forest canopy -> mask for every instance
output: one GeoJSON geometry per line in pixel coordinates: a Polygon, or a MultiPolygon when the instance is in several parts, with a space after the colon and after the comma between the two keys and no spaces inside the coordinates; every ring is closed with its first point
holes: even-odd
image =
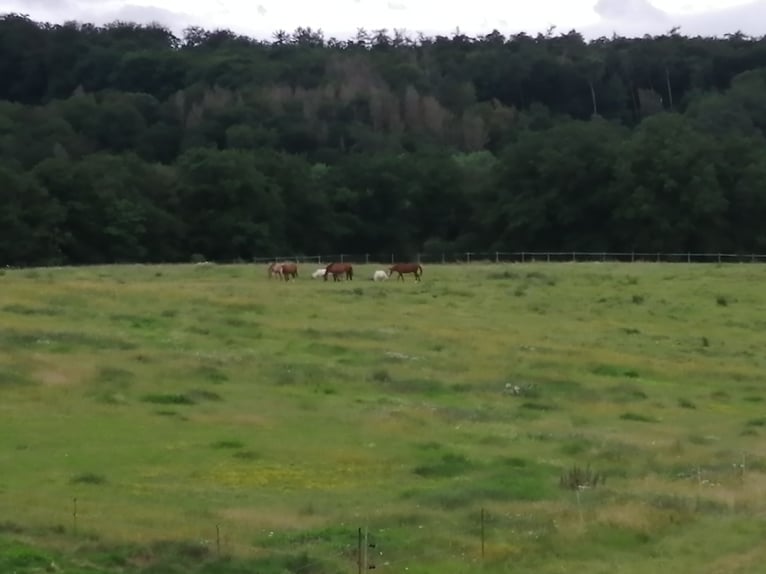
{"type": "Polygon", "coordinates": [[[722,38],[684,37],[674,29],[661,36],[601,38],[587,42],[576,30],[561,34],[409,37],[398,31],[360,31],[354,39],[340,41],[308,28],[276,33],[271,41],[260,41],[225,30],[188,29],[180,39],[161,26],[118,22],[100,27],[84,23],[47,24],[13,13],[0,18],[0,265],[83,264],[121,262],[186,261],[198,256],[226,262],[280,254],[363,253],[522,250],[765,252],[766,241],[766,40],[733,33],[722,38]]]}

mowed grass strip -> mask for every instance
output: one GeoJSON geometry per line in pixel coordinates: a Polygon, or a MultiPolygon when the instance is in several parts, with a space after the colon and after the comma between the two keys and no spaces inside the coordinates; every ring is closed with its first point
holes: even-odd
{"type": "Polygon", "coordinates": [[[758,561],[766,468],[763,434],[764,302],[760,295],[766,269],[752,265],[554,264],[426,266],[423,282],[370,281],[375,265],[357,267],[354,282],[313,281],[307,264],[296,282],[269,280],[262,265],[118,266],[7,271],[2,277],[3,299],[0,309],[0,517],[0,556],[17,571],[30,571],[49,559],[74,567],[86,560],[101,572],[128,572],[175,567],[202,572],[227,572],[239,567],[268,572],[336,572],[354,567],[357,528],[367,527],[379,550],[376,565],[413,572],[465,572],[482,564],[480,510],[485,508],[484,567],[490,571],[555,572],[563,570],[606,571],[619,562],[625,572],[654,572],[659,567],[712,572],[744,572],[758,561]],[[571,482],[585,466],[603,474],[606,482],[578,485],[571,482]],[[222,557],[217,556],[216,527],[224,534],[222,557]],[[72,517],[74,497],[78,500],[77,532],[72,517]],[[732,525],[721,537],[719,524],[732,525]]]}

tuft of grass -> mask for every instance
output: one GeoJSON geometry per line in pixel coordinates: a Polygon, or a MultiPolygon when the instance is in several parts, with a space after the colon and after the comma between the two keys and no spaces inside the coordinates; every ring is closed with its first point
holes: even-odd
{"type": "Polygon", "coordinates": [[[217,441],[211,444],[211,447],[215,449],[240,449],[245,447],[243,442],[239,440],[226,439],[217,441]]]}
{"type": "Polygon", "coordinates": [[[473,464],[463,455],[451,453],[445,453],[439,460],[432,463],[417,466],[413,471],[418,476],[429,478],[444,478],[453,477],[464,473],[473,468],[473,464]]]}
{"type": "Polygon", "coordinates": [[[151,393],[141,396],[141,401],[145,402],[157,404],[182,405],[193,405],[197,402],[187,395],[182,393],[165,393],[163,394],[151,393]]]}
{"type": "Polygon", "coordinates": [[[584,468],[576,465],[562,473],[559,479],[559,486],[564,489],[575,490],[579,490],[587,488],[593,488],[599,485],[605,485],[606,477],[603,473],[595,471],[588,465],[584,468]]]}
{"type": "Polygon", "coordinates": [[[621,414],[619,418],[622,420],[641,422],[650,423],[656,423],[660,421],[654,417],[634,412],[628,412],[621,414]]]}
{"type": "Polygon", "coordinates": [[[89,472],[79,474],[73,477],[70,482],[74,484],[79,484],[100,485],[105,484],[107,481],[106,477],[100,474],[89,472]]]}

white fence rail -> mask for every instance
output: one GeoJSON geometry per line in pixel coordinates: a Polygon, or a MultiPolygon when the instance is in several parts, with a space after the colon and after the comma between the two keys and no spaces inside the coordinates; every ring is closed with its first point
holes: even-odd
{"type": "Polygon", "coordinates": [[[678,263],[766,263],[766,254],[698,253],[626,252],[589,252],[567,251],[543,252],[533,251],[507,252],[498,251],[494,252],[468,252],[418,253],[407,255],[393,253],[385,254],[354,254],[342,253],[319,255],[304,255],[260,256],[251,260],[256,263],[266,263],[274,261],[296,261],[300,263],[315,263],[319,265],[335,262],[345,262],[361,264],[390,264],[395,262],[416,261],[424,264],[473,263],[517,263],[540,262],[655,262],[678,263]]]}

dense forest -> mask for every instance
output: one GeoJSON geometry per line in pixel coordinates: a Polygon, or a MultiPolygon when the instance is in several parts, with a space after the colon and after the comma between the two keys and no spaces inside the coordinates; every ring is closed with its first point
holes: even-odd
{"type": "Polygon", "coordinates": [[[308,28],[276,33],[268,43],[221,30],[187,29],[181,39],[159,26],[116,22],[103,28],[76,22],[58,25],[35,22],[20,14],[0,15],[0,265],[77,264],[138,261],[243,260],[278,254],[428,252],[483,250],[766,251],[766,40],[734,33],[722,38],[688,38],[671,29],[663,36],[636,38],[611,37],[587,42],[576,31],[562,34],[412,37],[397,32],[361,30],[352,40],[340,41],[308,28]]]}

